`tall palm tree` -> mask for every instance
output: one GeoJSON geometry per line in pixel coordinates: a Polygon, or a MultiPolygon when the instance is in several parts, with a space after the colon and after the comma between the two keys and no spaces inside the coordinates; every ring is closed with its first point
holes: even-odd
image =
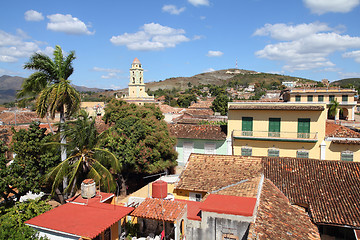
{"type": "Polygon", "coordinates": [[[52,190],[53,192],[66,176],[69,180],[69,184],[65,191],[70,192],[71,190],[71,195],[83,178],[93,178],[96,182],[101,183],[103,188],[107,188],[108,191],[113,190],[116,184],[111,173],[118,173],[120,170],[119,162],[114,154],[104,149],[98,148],[99,140],[100,139],[95,128],[95,119],[90,121],[88,114],[82,110],[79,115],[76,121],[67,122],[65,125],[65,135],[68,140],[67,146],[69,155],[67,159],[54,168],[46,175],[46,179],[53,181],[52,190]]]}
{"type": "Polygon", "coordinates": [[[336,118],[337,112],[339,108],[339,102],[335,101],[337,100],[332,100],[329,106],[328,113],[328,118],[330,118],[334,117],[335,119],[336,122],[336,118]]]}
{"type": "MultiPolygon", "coordinates": [[[[23,97],[29,100],[39,94],[36,101],[36,111],[42,119],[49,113],[52,118],[54,118],[56,112],[60,112],[60,132],[64,131],[62,124],[65,124],[65,112],[67,117],[69,117],[79,109],[81,100],[80,95],[70,84],[68,79],[74,71],[72,64],[72,62],[75,58],[75,52],[71,51],[67,56],[64,56],[61,47],[57,45],[53,53],[54,58],[52,59],[46,55],[41,53],[34,53],[29,60],[24,66],[25,69],[35,70],[37,71],[28,77],[22,84],[22,90],[18,93],[18,97],[23,97]]],[[[63,162],[67,159],[65,146],[66,140],[64,136],[61,136],[61,158],[63,162]]],[[[65,180],[64,185],[65,189],[67,184],[65,180]]]]}

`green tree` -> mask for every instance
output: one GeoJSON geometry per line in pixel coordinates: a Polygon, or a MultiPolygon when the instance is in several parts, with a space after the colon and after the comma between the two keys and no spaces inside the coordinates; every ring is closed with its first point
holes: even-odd
{"type": "Polygon", "coordinates": [[[332,100],[329,106],[328,113],[328,118],[330,118],[331,119],[336,117],[339,107],[339,102],[335,101],[337,100],[332,100]]]}
{"type": "Polygon", "coordinates": [[[28,130],[21,129],[17,132],[13,129],[12,151],[16,154],[10,166],[7,161],[2,158],[0,161],[0,173],[1,177],[0,184],[1,193],[5,201],[10,201],[9,196],[12,192],[17,200],[28,192],[38,193],[44,189],[44,185],[42,179],[46,172],[60,162],[59,155],[50,148],[45,149],[44,144],[52,141],[51,136],[45,134],[46,129],[42,128],[39,128],[39,123],[32,123],[28,130]],[[7,163],[9,166],[5,167],[7,163]]]}
{"type": "Polygon", "coordinates": [[[215,112],[219,112],[222,115],[226,115],[228,111],[228,103],[230,100],[228,96],[224,94],[221,94],[217,96],[212,103],[211,109],[215,112]]]}
{"type": "Polygon", "coordinates": [[[21,239],[27,239],[31,240],[36,239],[44,239],[46,238],[39,237],[36,231],[30,227],[25,225],[24,222],[45,212],[51,209],[51,206],[44,201],[38,200],[31,200],[20,203],[16,203],[16,205],[1,211],[0,216],[0,239],[10,239],[14,240],[21,239]]]}
{"type": "Polygon", "coordinates": [[[121,193],[126,194],[128,174],[139,173],[151,174],[160,172],[172,167],[176,166],[177,153],[174,148],[176,143],[176,139],[170,136],[167,125],[159,108],[152,105],[138,106],[133,104],[129,104],[123,101],[113,100],[105,107],[104,120],[113,126],[108,130],[108,134],[101,145],[115,154],[121,165],[121,172],[118,176],[118,180],[121,185],[121,193]]]}
{"type": "MultiPolygon", "coordinates": [[[[36,53],[31,56],[29,61],[24,66],[25,69],[37,70],[29,78],[25,79],[18,96],[32,96],[39,93],[36,102],[36,111],[42,119],[49,113],[52,118],[54,118],[56,113],[60,113],[60,131],[62,131],[62,126],[65,122],[65,117],[69,117],[79,109],[81,100],[80,94],[70,85],[70,81],[68,79],[74,71],[72,64],[73,60],[75,60],[75,52],[71,51],[67,56],[64,56],[61,47],[57,45],[53,53],[55,59],[52,59],[46,55],[41,53],[36,53]]],[[[66,140],[63,135],[61,138],[61,158],[63,162],[66,158],[66,147],[65,149],[66,140]]],[[[65,179],[64,184],[64,188],[66,188],[67,184],[65,179]]]]}
{"type": "Polygon", "coordinates": [[[6,153],[8,149],[4,142],[5,141],[0,140],[0,196],[6,201],[10,200],[8,198],[8,197],[12,189],[10,185],[9,187],[9,179],[11,175],[10,176],[9,170],[7,167],[8,162],[6,158],[6,153]]]}
{"type": "Polygon", "coordinates": [[[64,134],[67,139],[68,158],[55,167],[47,174],[46,179],[48,180],[52,180],[52,191],[54,192],[63,180],[65,178],[69,179],[68,186],[64,191],[71,191],[70,197],[85,178],[89,178],[93,179],[98,183],[102,184],[103,189],[108,188],[106,191],[115,190],[115,184],[112,173],[120,172],[119,163],[114,154],[104,149],[99,148],[99,137],[95,125],[95,119],[90,120],[86,111],[82,110],[76,120],[66,123],[64,134]],[[109,170],[104,166],[109,166],[110,170],[109,170]]]}
{"type": "Polygon", "coordinates": [[[186,94],[182,95],[178,98],[177,103],[179,107],[186,108],[190,106],[192,102],[197,102],[197,99],[195,95],[193,94],[186,94]]]}

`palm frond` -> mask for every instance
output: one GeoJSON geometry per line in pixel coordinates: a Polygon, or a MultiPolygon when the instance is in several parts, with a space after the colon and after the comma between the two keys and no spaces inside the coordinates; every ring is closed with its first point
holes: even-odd
{"type": "Polygon", "coordinates": [[[69,180],[67,188],[63,191],[68,192],[71,188],[75,179],[78,175],[81,170],[81,167],[83,163],[83,159],[81,158],[79,158],[71,167],[71,171],[69,175],[69,180]]]}

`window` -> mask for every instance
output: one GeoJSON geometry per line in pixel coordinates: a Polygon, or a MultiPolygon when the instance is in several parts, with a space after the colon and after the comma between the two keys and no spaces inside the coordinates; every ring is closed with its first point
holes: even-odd
{"type": "Polygon", "coordinates": [[[242,147],[241,150],[241,155],[244,156],[252,156],[252,148],[250,147],[242,147]]]}
{"type": "Polygon", "coordinates": [[[309,158],[309,152],[305,150],[298,150],[296,156],[298,158],[309,158]]]}
{"type": "Polygon", "coordinates": [[[297,137],[300,138],[309,138],[310,136],[310,119],[308,118],[299,118],[298,121],[298,132],[297,137]]]}
{"type": "Polygon", "coordinates": [[[205,143],[204,146],[204,153],[207,154],[216,154],[216,143],[205,143]]]}
{"type": "Polygon", "coordinates": [[[268,151],[268,156],[271,157],[279,157],[279,149],[273,148],[269,148],[268,151]]]}
{"type": "Polygon", "coordinates": [[[348,100],[348,95],[342,95],[342,102],[347,102],[348,100]]]}
{"type": "Polygon", "coordinates": [[[296,102],[300,102],[301,101],[301,97],[302,96],[299,95],[295,96],[295,100],[296,102]]]}
{"type": "Polygon", "coordinates": [[[253,118],[251,117],[242,117],[242,135],[245,136],[251,136],[253,135],[252,130],[253,132],[253,118]]]}
{"type": "Polygon", "coordinates": [[[323,102],[324,100],[324,95],[319,95],[318,98],[318,102],[323,102]]]}
{"type": "Polygon", "coordinates": [[[269,129],[268,136],[271,137],[280,137],[280,125],[281,119],[279,118],[269,118],[269,129]]]}
{"type": "Polygon", "coordinates": [[[330,95],[329,98],[329,102],[331,102],[335,100],[335,96],[334,95],[330,95]]]}
{"type": "Polygon", "coordinates": [[[308,95],[307,98],[308,103],[309,102],[313,102],[313,95],[308,95]]]}
{"type": "Polygon", "coordinates": [[[341,152],[341,161],[353,161],[353,152],[349,151],[345,151],[341,152]]]}
{"type": "Polygon", "coordinates": [[[196,201],[200,202],[202,198],[202,194],[201,193],[189,192],[189,200],[192,201],[196,201]]]}

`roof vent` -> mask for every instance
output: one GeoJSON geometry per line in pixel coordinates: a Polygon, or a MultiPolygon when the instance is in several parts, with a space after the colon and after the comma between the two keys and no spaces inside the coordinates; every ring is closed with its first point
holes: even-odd
{"type": "Polygon", "coordinates": [[[96,188],[95,181],[92,179],[85,179],[81,184],[81,194],[82,198],[84,198],[88,199],[94,197],[96,194],[96,188]]]}

